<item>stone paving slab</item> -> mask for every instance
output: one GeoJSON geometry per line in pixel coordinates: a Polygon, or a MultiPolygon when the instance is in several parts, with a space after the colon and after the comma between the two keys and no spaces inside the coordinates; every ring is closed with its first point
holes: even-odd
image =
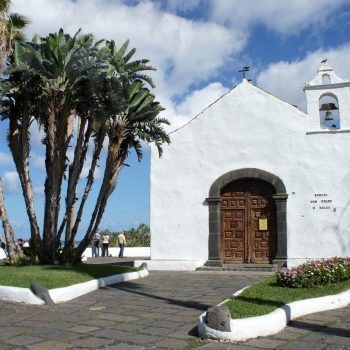
{"type": "Polygon", "coordinates": [[[207,345],[201,347],[198,349],[205,350],[255,350],[258,348],[243,344],[230,344],[224,343],[212,342],[207,345]]]}
{"type": "Polygon", "coordinates": [[[259,273],[246,275],[229,272],[152,272],[148,278],[118,284],[98,290],[63,304],[38,307],[20,304],[0,302],[0,350],[81,350],[85,349],[136,350],[196,349],[205,350],[256,350],[261,349],[350,350],[350,307],[306,316],[290,323],[285,330],[273,336],[253,340],[243,343],[234,344],[205,341],[197,338],[196,325],[198,316],[209,307],[217,304],[229,297],[234,292],[263,278],[259,273]]]}

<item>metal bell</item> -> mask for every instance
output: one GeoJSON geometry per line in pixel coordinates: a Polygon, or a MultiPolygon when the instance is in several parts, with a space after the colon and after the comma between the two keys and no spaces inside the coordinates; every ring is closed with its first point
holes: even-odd
{"type": "Polygon", "coordinates": [[[325,121],[327,121],[334,120],[333,115],[331,111],[327,111],[325,117],[325,121]]]}

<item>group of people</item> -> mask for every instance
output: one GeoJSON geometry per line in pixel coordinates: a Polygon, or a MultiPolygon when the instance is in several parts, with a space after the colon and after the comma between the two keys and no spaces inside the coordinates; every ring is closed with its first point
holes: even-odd
{"type": "MultiPolygon", "coordinates": [[[[100,255],[100,246],[101,238],[100,233],[96,232],[93,237],[92,244],[92,257],[99,257],[100,255]]],[[[110,238],[107,232],[102,237],[102,257],[106,257],[110,256],[109,253],[109,244],[110,238]]],[[[124,256],[124,249],[126,245],[126,240],[125,236],[122,231],[118,236],[117,239],[118,244],[120,249],[119,254],[119,258],[123,258],[124,256]]]]}
{"type": "Polygon", "coordinates": [[[2,238],[0,234],[0,248],[4,250],[5,250],[6,246],[6,244],[4,240],[2,238]]]}
{"type": "MultiPolygon", "coordinates": [[[[25,255],[29,255],[30,253],[30,247],[29,240],[20,238],[18,240],[18,244],[22,251],[25,255]]],[[[0,234],[0,247],[7,255],[6,246],[6,242],[2,237],[0,234]]]]}

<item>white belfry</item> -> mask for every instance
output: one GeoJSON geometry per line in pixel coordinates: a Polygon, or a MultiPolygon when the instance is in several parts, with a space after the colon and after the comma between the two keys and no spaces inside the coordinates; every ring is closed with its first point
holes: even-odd
{"type": "Polygon", "coordinates": [[[309,130],[317,130],[331,128],[333,124],[332,123],[327,127],[322,120],[322,114],[320,110],[322,106],[320,102],[322,98],[328,99],[333,102],[338,110],[338,115],[343,117],[341,120],[335,121],[339,123],[333,128],[338,129],[350,129],[350,89],[349,91],[350,81],[342,79],[335,74],[331,66],[327,62],[323,62],[317,72],[317,75],[308,83],[302,88],[305,92],[307,101],[307,112],[310,122],[309,130]]]}

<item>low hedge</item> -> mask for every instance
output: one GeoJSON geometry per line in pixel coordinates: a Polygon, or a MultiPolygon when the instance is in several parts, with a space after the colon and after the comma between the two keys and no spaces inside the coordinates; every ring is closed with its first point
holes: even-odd
{"type": "Polygon", "coordinates": [[[332,257],[334,258],[310,261],[306,263],[290,269],[282,269],[276,272],[276,278],[279,286],[294,288],[315,288],[319,286],[336,283],[350,279],[350,257],[343,258],[341,257],[332,257]]]}

